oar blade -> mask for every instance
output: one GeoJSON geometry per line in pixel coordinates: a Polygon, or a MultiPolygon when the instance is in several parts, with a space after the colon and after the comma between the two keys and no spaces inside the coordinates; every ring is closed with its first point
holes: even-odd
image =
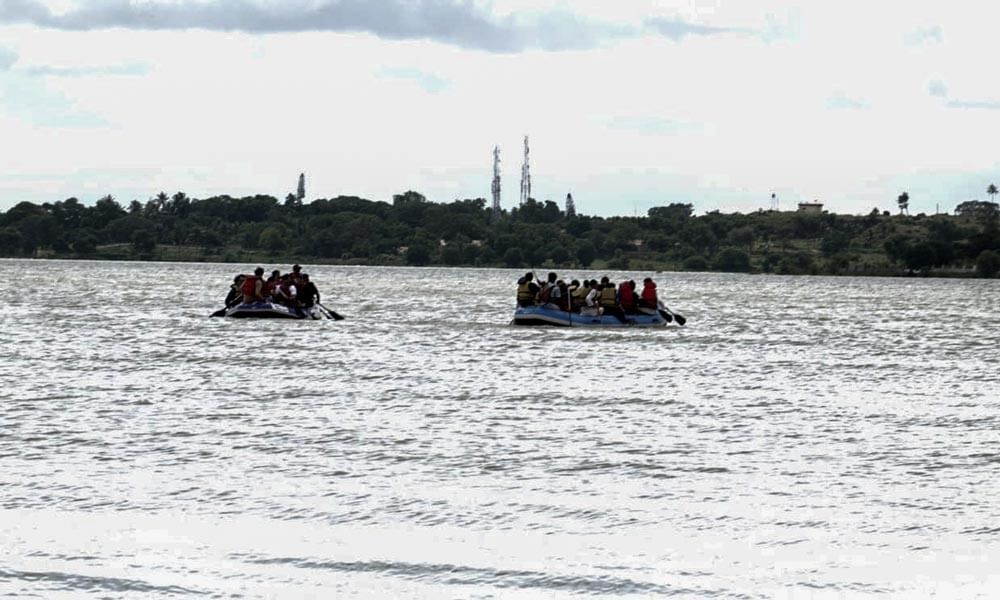
{"type": "Polygon", "coordinates": [[[661,317],[668,323],[672,322],[673,318],[671,314],[665,311],[666,310],[659,309],[658,312],[661,317]]]}

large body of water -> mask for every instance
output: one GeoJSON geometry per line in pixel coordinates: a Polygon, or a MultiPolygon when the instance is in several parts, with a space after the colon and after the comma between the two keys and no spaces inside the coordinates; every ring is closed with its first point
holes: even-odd
{"type": "Polygon", "coordinates": [[[233,265],[3,260],[0,268],[0,596],[18,598],[532,598],[995,598],[1000,585],[1000,281],[797,277],[664,273],[654,275],[669,306],[689,318],[685,328],[607,331],[509,327],[518,272],[501,270],[307,267],[330,306],[348,320],[299,322],[210,319],[235,271],[233,265]]]}

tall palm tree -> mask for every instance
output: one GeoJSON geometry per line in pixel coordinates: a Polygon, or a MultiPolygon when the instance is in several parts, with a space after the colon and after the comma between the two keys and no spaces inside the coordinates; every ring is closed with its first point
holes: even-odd
{"type": "Polygon", "coordinates": [[[904,191],[903,193],[899,195],[897,200],[900,210],[901,215],[904,213],[908,214],[908,207],[909,197],[908,193],[904,191]]]}
{"type": "Polygon", "coordinates": [[[987,189],[987,193],[991,198],[991,199],[995,197],[995,196],[998,192],[998,187],[994,184],[990,184],[987,189]]]}

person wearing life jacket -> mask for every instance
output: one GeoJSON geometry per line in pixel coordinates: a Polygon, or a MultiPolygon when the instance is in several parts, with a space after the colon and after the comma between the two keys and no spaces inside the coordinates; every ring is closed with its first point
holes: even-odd
{"type": "Polygon", "coordinates": [[[277,288],[278,292],[283,297],[283,303],[291,307],[295,307],[299,306],[298,297],[298,289],[294,282],[291,274],[287,274],[281,278],[281,280],[277,288]]]}
{"type": "Polygon", "coordinates": [[[603,310],[599,307],[600,287],[596,280],[590,280],[587,284],[588,292],[585,298],[584,304],[581,308],[580,313],[585,316],[599,316],[603,310]]]}
{"type": "Polygon", "coordinates": [[[251,303],[259,301],[263,299],[262,294],[264,269],[261,267],[257,267],[252,275],[245,276],[241,285],[241,290],[244,303],[251,303]]]}
{"type": "Polygon", "coordinates": [[[227,294],[224,303],[227,308],[237,303],[242,302],[242,285],[243,281],[246,276],[241,274],[235,276],[233,281],[227,294]]]}
{"type": "Polygon", "coordinates": [[[570,283],[567,290],[569,299],[570,309],[573,312],[580,312],[581,307],[585,305],[586,298],[589,291],[589,282],[585,282],[582,284],[577,280],[573,279],[570,283]]]}
{"type": "Polygon", "coordinates": [[[558,299],[557,305],[559,306],[560,310],[569,312],[572,308],[571,303],[571,299],[569,289],[566,283],[562,280],[558,280],[557,283],[558,289],[560,293],[558,299]]]}
{"type": "Polygon", "coordinates": [[[320,302],[320,294],[317,287],[311,282],[308,274],[302,273],[300,277],[300,283],[297,295],[303,307],[311,307],[320,302]]]}
{"type": "Polygon", "coordinates": [[[538,295],[539,302],[543,304],[552,304],[558,307],[562,302],[562,293],[556,273],[550,272],[538,295]]]}
{"type": "Polygon", "coordinates": [[[624,321],[625,319],[624,314],[618,304],[618,299],[614,284],[610,282],[608,277],[602,277],[600,293],[598,300],[598,304],[602,310],[602,314],[615,316],[624,321]]]}
{"type": "Polygon", "coordinates": [[[656,289],[656,285],[651,278],[648,277],[643,280],[643,289],[642,289],[638,304],[641,307],[655,310],[658,309],[658,301],[656,289]]]}
{"type": "Polygon", "coordinates": [[[264,283],[262,290],[262,295],[266,300],[273,301],[276,292],[275,291],[280,282],[281,275],[279,270],[273,270],[271,274],[264,283]]]}
{"type": "Polygon", "coordinates": [[[623,312],[627,314],[636,312],[637,306],[637,298],[635,292],[635,281],[623,281],[619,286],[619,303],[623,312]]]}
{"type": "Polygon", "coordinates": [[[517,303],[519,307],[528,307],[535,306],[537,295],[540,290],[539,286],[534,281],[534,276],[532,272],[527,272],[524,277],[518,279],[517,296],[517,303]]]}

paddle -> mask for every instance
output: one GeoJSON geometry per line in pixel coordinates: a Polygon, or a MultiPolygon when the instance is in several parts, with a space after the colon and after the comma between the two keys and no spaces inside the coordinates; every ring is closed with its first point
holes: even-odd
{"type": "Polygon", "coordinates": [[[334,311],[327,308],[323,305],[317,301],[316,306],[320,307],[328,316],[330,318],[334,320],[342,320],[345,318],[334,311]]]}
{"type": "Polygon", "coordinates": [[[211,314],[209,318],[216,317],[225,317],[228,310],[243,303],[243,298],[241,294],[240,296],[225,307],[211,314]]]}
{"type": "Polygon", "coordinates": [[[669,309],[662,301],[658,301],[660,308],[661,306],[660,313],[669,323],[670,321],[668,315],[673,317],[680,326],[684,326],[686,322],[686,318],[682,315],[674,312],[669,309]]]}

